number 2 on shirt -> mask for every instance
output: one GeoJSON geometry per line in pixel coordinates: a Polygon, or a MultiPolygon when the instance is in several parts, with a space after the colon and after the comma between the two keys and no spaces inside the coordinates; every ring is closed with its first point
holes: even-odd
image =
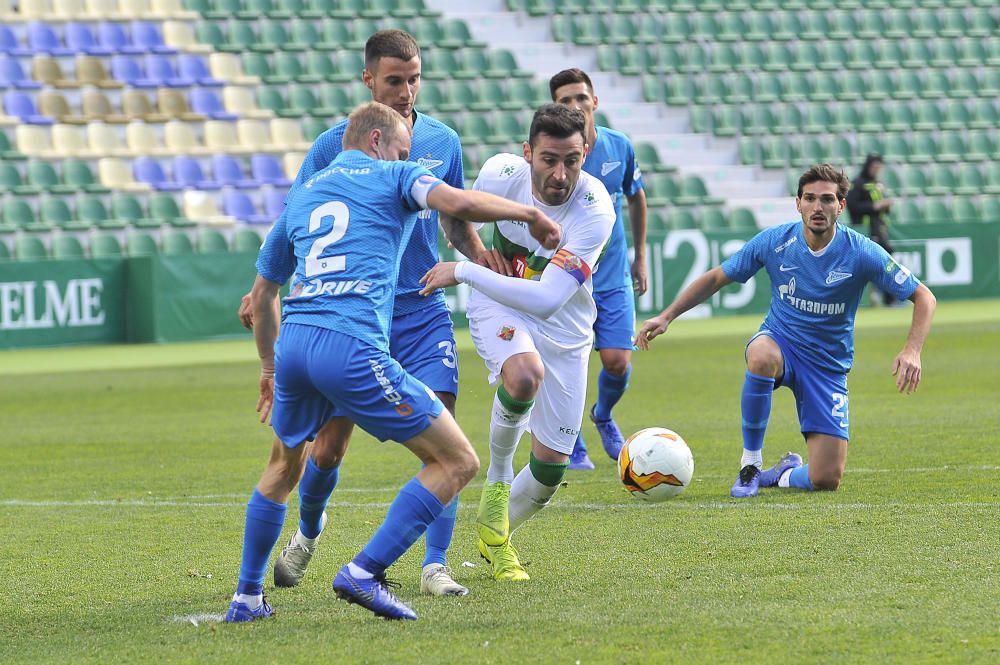
{"type": "Polygon", "coordinates": [[[305,277],[312,277],[322,274],[343,271],[346,267],[346,255],[341,255],[321,257],[322,253],[330,246],[343,238],[348,228],[350,215],[348,207],[341,201],[330,201],[314,209],[309,220],[309,233],[313,233],[320,229],[326,219],[332,218],[333,222],[329,233],[317,239],[313,244],[305,260],[305,277]]]}

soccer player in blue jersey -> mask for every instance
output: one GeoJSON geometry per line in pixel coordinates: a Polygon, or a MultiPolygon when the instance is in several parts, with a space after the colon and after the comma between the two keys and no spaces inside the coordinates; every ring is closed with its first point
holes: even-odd
{"type": "Polygon", "coordinates": [[[337,411],[381,440],[398,440],[424,462],[421,471],[401,489],[378,530],[361,552],[337,573],[332,586],[338,596],[386,618],[414,620],[417,615],[387,588],[384,571],[412,545],[478,471],[479,463],[473,448],[433,391],[406,371],[391,355],[389,335],[399,270],[410,235],[422,222],[417,213],[430,207],[472,221],[522,220],[548,248],[558,245],[559,227],[539,210],[490,195],[450,187],[420,165],[406,161],[411,149],[410,129],[397,112],[374,101],[353,111],[343,138],[344,152],[289,194],[287,209],[267,236],[259,254],[253,296],[254,333],[261,362],[260,396],[257,407],[264,421],[269,415],[277,437],[266,469],[248,503],[239,585],[225,619],[231,623],[270,617],[272,610],[263,598],[262,587],[267,561],[283,527],[287,497],[302,474],[308,448],[305,444],[337,411]],[[293,279],[281,313],[281,334],[278,338],[278,291],[289,278],[293,279]]]}
{"type": "MultiPolygon", "coordinates": [[[[625,134],[596,124],[594,114],[599,102],[589,76],[577,67],[559,72],[549,80],[550,93],[554,102],[583,111],[587,121],[587,143],[591,147],[582,169],[602,181],[614,201],[616,221],[599,270],[593,274],[594,299],[599,313],[594,325],[595,343],[603,366],[598,378],[598,396],[588,413],[600,436],[606,453],[615,461],[625,441],[612,415],[612,409],[619,402],[627,388],[631,370],[631,358],[635,337],[635,309],[633,292],[642,295],[648,288],[645,248],[647,208],[641,173],[632,144],[625,134]],[[622,196],[627,200],[634,248],[634,257],[630,266],[622,213],[622,196]]],[[[590,470],[595,468],[580,432],[570,460],[569,469],[590,470]]]]}
{"type": "Polygon", "coordinates": [[[772,298],[766,319],[745,347],[746,371],[741,398],[743,449],[740,472],[731,492],[733,498],[756,496],[759,487],[791,487],[809,490],[837,490],[844,472],[849,438],[849,410],[847,376],[853,361],[855,315],[865,287],[871,281],[879,290],[914,303],[911,326],[902,350],[894,359],[892,369],[899,392],[917,390],[921,376],[921,350],[929,332],[937,301],[931,291],[873,241],[836,221],[845,210],[849,182],[844,173],[825,163],[811,168],[800,177],[796,205],[802,221],[778,225],[760,232],[731,257],[690,284],[661,314],[643,323],[638,335],[639,346],[644,349],[678,317],[732,282],[745,282],[763,267],[772,281],[772,298]],[[809,453],[809,464],[790,451],[772,467],[763,471],[762,446],[771,408],[772,392],[780,386],[788,386],[795,396],[800,425],[809,453]]]}
{"type": "MultiPolygon", "coordinates": [[[[419,296],[419,280],[438,260],[438,213],[429,209],[420,213],[429,223],[420,225],[406,247],[400,272],[390,337],[391,353],[405,369],[435,391],[448,410],[454,415],[458,384],[458,362],[450,313],[440,290],[427,300],[419,296]]],[[[371,91],[373,99],[393,108],[412,129],[411,160],[425,167],[452,187],[463,188],[464,180],[461,145],[457,135],[451,128],[413,108],[421,83],[421,63],[419,46],[410,34],[399,30],[383,30],[372,35],[366,42],[363,81],[371,91]]],[[[339,478],[339,468],[353,429],[352,421],[338,413],[318,434],[299,489],[300,499],[299,528],[291,537],[274,564],[275,585],[285,587],[300,584],[325,525],[325,508],[339,478]]],[[[455,582],[446,563],[446,552],[452,539],[458,503],[457,497],[427,531],[425,560],[421,574],[421,591],[435,595],[465,595],[469,589],[455,582]]],[[[308,153],[293,186],[293,190],[340,155],[347,121],[343,120],[319,136],[308,153]]],[[[504,271],[486,250],[471,224],[442,214],[439,219],[450,241],[461,253],[494,269],[504,271]]],[[[245,298],[244,323],[250,323],[249,298],[245,298]]]]}

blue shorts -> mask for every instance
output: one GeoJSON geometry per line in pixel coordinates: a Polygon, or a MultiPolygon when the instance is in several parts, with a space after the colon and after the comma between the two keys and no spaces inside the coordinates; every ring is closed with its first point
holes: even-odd
{"type": "Polygon", "coordinates": [[[849,410],[847,374],[818,367],[777,333],[762,329],[752,337],[748,344],[761,335],[768,335],[778,344],[784,360],[784,373],[780,380],[775,382],[775,390],[783,385],[789,387],[795,396],[800,428],[803,434],[814,432],[849,441],[849,410]]]}
{"type": "Polygon", "coordinates": [[[597,317],[594,325],[595,337],[594,345],[596,349],[622,349],[633,350],[635,339],[635,306],[633,292],[630,286],[622,288],[593,294],[597,310],[597,317]]]}
{"type": "Polygon", "coordinates": [[[283,325],[275,349],[275,393],[272,421],[274,432],[288,447],[295,447],[304,441],[314,439],[318,431],[336,412],[349,418],[370,434],[383,441],[389,438],[403,443],[428,428],[443,409],[443,404],[429,388],[406,372],[390,355],[353,337],[329,329],[289,323],[283,325]]]}
{"type": "Polygon", "coordinates": [[[458,394],[458,361],[451,315],[445,304],[439,303],[426,309],[392,318],[390,335],[390,354],[406,371],[436,392],[458,394]]]}

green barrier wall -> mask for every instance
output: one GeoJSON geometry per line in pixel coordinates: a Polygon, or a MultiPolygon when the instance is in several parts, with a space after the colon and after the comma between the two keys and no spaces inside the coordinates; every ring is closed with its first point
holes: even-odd
{"type": "MultiPolygon", "coordinates": [[[[249,288],[255,275],[255,252],[101,259],[0,262],[0,348],[92,343],[181,341],[246,335],[235,314],[241,297],[249,288]]],[[[897,260],[910,269],[942,299],[1000,297],[1000,224],[953,224],[895,225],[893,232],[897,260]]],[[[692,280],[738,250],[751,235],[745,233],[693,230],[649,233],[650,290],[637,301],[641,318],[661,310],[692,280]]],[[[744,285],[732,284],[693,312],[697,316],[763,313],[771,297],[766,274],[762,273],[744,285]]],[[[456,325],[464,325],[468,289],[464,288],[448,290],[456,325]]],[[[454,256],[453,250],[444,250],[443,256],[454,256]]]]}

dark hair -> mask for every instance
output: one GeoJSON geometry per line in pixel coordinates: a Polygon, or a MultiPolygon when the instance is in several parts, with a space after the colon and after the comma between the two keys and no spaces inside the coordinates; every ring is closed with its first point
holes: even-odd
{"type": "Polygon", "coordinates": [[[371,70],[381,58],[390,57],[406,61],[420,56],[420,49],[414,37],[405,31],[394,29],[387,29],[376,32],[368,38],[365,47],[365,67],[371,70]]]}
{"type": "Polygon", "coordinates": [[[587,85],[592,96],[594,92],[594,87],[590,78],[584,71],[578,68],[571,68],[560,71],[550,79],[549,84],[551,98],[556,101],[556,91],[563,86],[576,83],[583,83],[587,85]]]}
{"type": "Polygon", "coordinates": [[[881,155],[876,153],[869,153],[866,158],[861,170],[861,177],[863,178],[872,179],[871,168],[875,163],[885,163],[881,155]]]}
{"type": "Polygon", "coordinates": [[[585,144],[587,140],[585,115],[581,111],[557,104],[545,104],[535,111],[530,127],[528,141],[530,146],[534,146],[536,135],[543,133],[554,138],[568,138],[579,132],[585,144]]]}
{"type": "Polygon", "coordinates": [[[801,198],[804,186],[816,182],[828,182],[837,185],[837,191],[838,199],[845,199],[850,186],[850,182],[845,173],[830,164],[826,163],[824,164],[814,165],[804,172],[799,180],[797,193],[797,197],[801,198]]]}

